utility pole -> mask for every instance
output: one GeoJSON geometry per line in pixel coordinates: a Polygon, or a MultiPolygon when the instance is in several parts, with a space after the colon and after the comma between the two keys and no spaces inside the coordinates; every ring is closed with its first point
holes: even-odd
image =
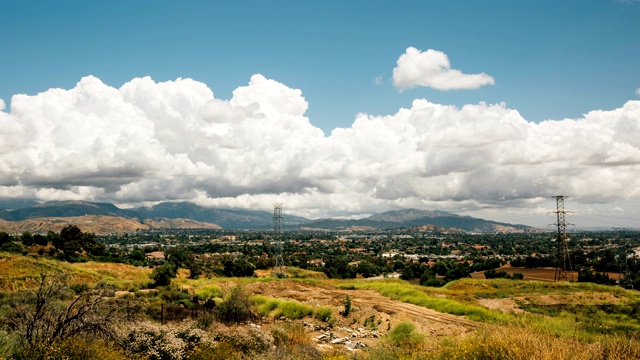
{"type": "Polygon", "coordinates": [[[557,206],[555,212],[558,221],[553,225],[557,225],[556,250],[556,266],[554,278],[554,281],[573,281],[574,279],[568,248],[568,242],[566,232],[566,218],[565,220],[566,211],[564,207],[564,196],[554,196],[557,206]]]}
{"type": "Polygon", "coordinates": [[[284,266],[283,253],[283,218],[282,213],[283,203],[275,203],[274,206],[273,224],[274,228],[273,232],[274,248],[275,267],[273,272],[275,276],[279,278],[286,277],[286,274],[284,266]]]}

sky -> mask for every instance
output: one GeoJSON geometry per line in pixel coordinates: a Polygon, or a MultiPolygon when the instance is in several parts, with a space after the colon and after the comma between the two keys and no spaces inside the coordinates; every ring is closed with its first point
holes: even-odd
{"type": "Polygon", "coordinates": [[[567,220],[575,227],[640,227],[640,1],[294,1],[0,1],[0,203],[18,199],[106,201],[128,208],[168,201],[189,201],[205,206],[271,210],[274,203],[284,203],[284,212],[310,218],[333,217],[356,218],[383,211],[407,208],[442,210],[499,221],[547,227],[554,223],[555,195],[566,195],[567,220]]]}

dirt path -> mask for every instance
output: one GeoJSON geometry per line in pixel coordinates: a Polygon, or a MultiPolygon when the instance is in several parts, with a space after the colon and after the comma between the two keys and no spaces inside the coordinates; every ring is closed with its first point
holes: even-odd
{"type": "Polygon", "coordinates": [[[482,324],[458,316],[442,313],[423,307],[390,299],[372,290],[347,290],[339,289],[326,285],[317,285],[288,281],[280,282],[254,283],[247,286],[247,292],[273,297],[294,299],[317,306],[330,306],[337,310],[333,313],[337,313],[343,309],[343,302],[347,295],[351,297],[354,313],[350,319],[342,319],[342,325],[353,325],[354,319],[362,319],[372,316],[380,321],[382,325],[389,324],[387,328],[401,321],[410,321],[415,323],[425,331],[433,335],[451,336],[467,332],[482,325],[482,324]]]}

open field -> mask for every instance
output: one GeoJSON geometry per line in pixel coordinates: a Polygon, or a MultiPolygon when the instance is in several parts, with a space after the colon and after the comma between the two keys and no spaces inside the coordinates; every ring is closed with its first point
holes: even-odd
{"type": "Polygon", "coordinates": [[[640,345],[635,339],[640,338],[640,322],[636,315],[640,310],[640,293],[615,287],[585,283],[537,281],[463,279],[449,283],[441,288],[420,286],[398,279],[371,280],[367,279],[338,280],[325,278],[320,273],[292,268],[288,279],[277,279],[265,272],[256,277],[238,278],[219,277],[188,279],[186,270],[181,269],[171,289],[148,290],[150,269],[121,264],[91,262],[71,264],[40,257],[0,253],[0,264],[2,291],[12,291],[36,287],[40,273],[67,273],[74,283],[92,284],[98,281],[105,281],[116,285],[120,290],[118,296],[150,309],[169,306],[180,309],[182,305],[172,304],[170,298],[186,292],[186,299],[197,294],[199,299],[213,299],[219,304],[240,283],[259,317],[253,325],[246,324],[239,327],[270,333],[299,326],[306,344],[322,355],[313,359],[330,358],[338,353],[344,359],[353,357],[344,344],[318,340],[329,335],[333,339],[350,339],[371,350],[357,350],[358,359],[410,358],[417,354],[419,358],[447,359],[496,358],[483,353],[491,354],[500,349],[511,359],[547,358],[570,359],[631,358],[640,352],[640,345]],[[390,345],[394,329],[411,323],[417,343],[399,350],[390,345]],[[351,305],[351,312],[343,314],[347,298],[351,305]],[[612,351],[623,355],[602,357],[612,351]],[[572,351],[564,351],[567,343],[572,351]],[[514,352],[514,346],[522,350],[514,352]]]}
{"type": "MultiPolygon", "coordinates": [[[[503,266],[495,270],[498,271],[504,271],[511,275],[515,273],[522,273],[524,276],[524,280],[554,281],[555,269],[553,268],[523,268],[519,267],[503,266]]],[[[484,272],[475,272],[470,275],[475,279],[485,279],[484,272]]],[[[608,274],[611,279],[618,279],[619,275],[618,273],[609,272],[608,274]]],[[[572,272],[567,272],[570,277],[572,273],[574,279],[577,280],[578,276],[577,270],[572,272]]]]}

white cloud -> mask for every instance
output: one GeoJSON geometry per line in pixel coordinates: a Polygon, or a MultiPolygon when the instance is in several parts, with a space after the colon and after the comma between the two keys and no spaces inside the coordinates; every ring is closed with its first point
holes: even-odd
{"type": "Polygon", "coordinates": [[[374,78],[374,84],[378,85],[382,84],[384,77],[384,75],[382,74],[379,75],[374,78]]]}
{"type": "Polygon", "coordinates": [[[485,85],[494,84],[494,79],[490,76],[484,73],[476,74],[464,74],[460,70],[452,69],[448,56],[444,53],[436,50],[430,49],[424,52],[413,47],[409,47],[404,54],[401,55],[397,61],[397,66],[393,70],[393,81],[395,86],[400,89],[412,88],[418,86],[429,87],[440,90],[469,89],[476,89],[485,85]]]}
{"type": "Polygon", "coordinates": [[[637,90],[636,88],[635,94],[639,96],[640,96],[640,88],[638,88],[637,90]]]}
{"type": "Polygon", "coordinates": [[[108,86],[95,77],[84,77],[72,90],[52,89],[34,96],[14,95],[10,113],[0,110],[0,197],[31,198],[40,200],[77,199],[109,201],[126,205],[171,200],[195,201],[205,205],[269,209],[274,202],[286,202],[288,211],[309,216],[350,215],[394,208],[480,209],[501,206],[538,206],[541,198],[562,193],[582,202],[609,202],[617,199],[640,200],[640,101],[629,101],[617,110],[588,112],[583,118],[532,123],[504,104],[470,104],[459,108],[416,99],[411,106],[388,116],[357,115],[350,128],[336,128],[328,137],[305,116],[308,105],[301,91],[255,74],[247,85],[234,90],[231,100],[216,99],[207,85],[187,78],[158,83],[149,78],[135,78],[118,89],[108,86]]]}

